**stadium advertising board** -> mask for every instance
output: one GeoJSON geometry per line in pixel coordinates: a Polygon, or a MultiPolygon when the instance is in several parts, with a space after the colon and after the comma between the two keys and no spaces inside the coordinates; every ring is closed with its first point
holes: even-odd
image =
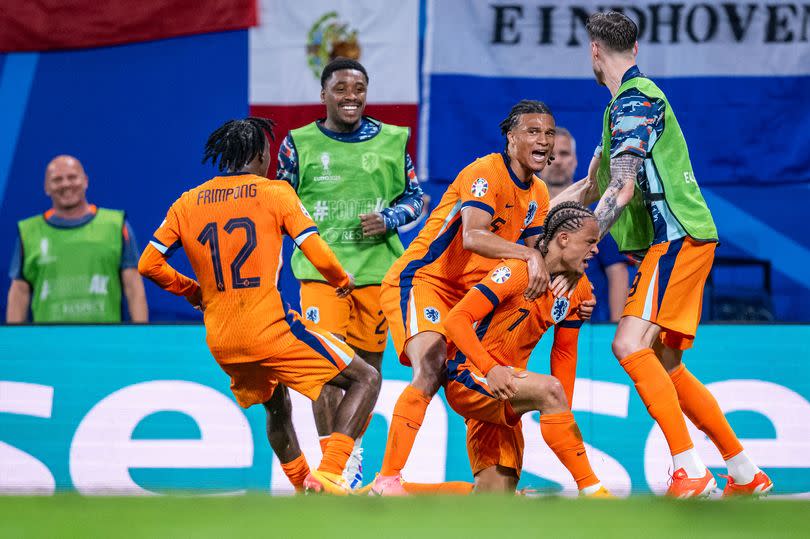
{"type": "MultiPolygon", "coordinates": [[[[58,492],[150,494],[171,491],[239,492],[249,490],[288,492],[290,488],[265,438],[263,410],[258,406],[243,412],[229,393],[227,379],[206,350],[201,326],[65,326],[57,327],[0,327],[0,492],[58,492]]],[[[810,368],[807,363],[810,326],[708,326],[701,328],[695,348],[685,356],[690,369],[711,388],[749,453],[774,478],[776,495],[810,493],[810,368]]],[[[604,483],[617,494],[664,491],[670,461],[664,440],[610,350],[613,326],[584,326],[581,337],[578,376],[573,407],[594,466],[604,483]]],[[[411,481],[471,480],[463,421],[439,397],[432,402],[404,475],[411,481]]],[[[541,439],[538,415],[523,418],[526,452],[521,486],[575,493],[574,483],[541,439]]],[[[384,363],[384,384],[370,428],[364,439],[366,473],[369,480],[379,468],[394,402],[411,374],[398,364],[389,347],[384,363]]],[[[308,400],[293,393],[294,421],[310,464],[321,457],[308,400]]],[[[721,457],[702,433],[693,429],[693,439],[704,461],[716,472],[725,473],[721,457]]],[[[547,373],[550,342],[542,342],[531,358],[530,369],[547,373]]]]}

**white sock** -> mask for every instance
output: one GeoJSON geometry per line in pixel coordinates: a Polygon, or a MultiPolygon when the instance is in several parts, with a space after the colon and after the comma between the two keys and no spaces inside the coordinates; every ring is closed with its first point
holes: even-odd
{"type": "Polygon", "coordinates": [[[599,490],[602,486],[601,482],[597,482],[596,484],[586,487],[580,490],[581,495],[589,495],[593,494],[599,490]]]}
{"type": "Polygon", "coordinates": [[[755,475],[761,471],[749,458],[743,450],[735,456],[725,461],[729,474],[737,485],[744,485],[753,481],[755,475]]]}
{"type": "Polygon", "coordinates": [[[683,468],[689,478],[700,478],[705,476],[707,470],[705,466],[694,448],[693,448],[677,454],[673,456],[673,468],[676,470],[683,468]]]}

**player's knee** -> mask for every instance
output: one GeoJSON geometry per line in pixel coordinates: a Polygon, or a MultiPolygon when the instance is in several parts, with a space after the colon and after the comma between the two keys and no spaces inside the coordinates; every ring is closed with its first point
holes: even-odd
{"type": "Polygon", "coordinates": [[[545,411],[548,413],[555,413],[569,409],[566,395],[561,383],[556,377],[549,377],[550,379],[546,382],[545,389],[545,411]]]}
{"type": "Polygon", "coordinates": [[[641,349],[639,343],[634,339],[627,337],[628,336],[617,335],[612,342],[612,350],[615,357],[620,360],[628,356],[641,349]]]}
{"type": "Polygon", "coordinates": [[[365,362],[356,362],[363,367],[359,369],[358,377],[358,381],[368,388],[371,391],[378,393],[380,389],[382,380],[381,373],[365,362]]]}
{"type": "Polygon", "coordinates": [[[435,369],[420,369],[414,371],[414,376],[411,385],[423,393],[431,396],[437,393],[442,382],[442,371],[435,369]]]}

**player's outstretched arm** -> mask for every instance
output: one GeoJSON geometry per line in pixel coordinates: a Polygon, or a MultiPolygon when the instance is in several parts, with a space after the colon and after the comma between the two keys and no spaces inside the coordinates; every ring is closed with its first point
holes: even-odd
{"type": "Polygon", "coordinates": [[[635,187],[635,181],[639,170],[643,163],[643,158],[626,153],[611,159],[610,166],[610,181],[596,208],[595,213],[600,229],[600,239],[605,236],[613,224],[617,221],[623,210],[632,199],[635,187]]]}
{"type": "Polygon", "coordinates": [[[464,207],[462,211],[462,238],[464,248],[487,258],[496,259],[516,259],[526,261],[529,269],[529,280],[525,295],[527,299],[532,300],[544,293],[549,283],[549,274],[545,266],[545,262],[537,249],[505,240],[490,231],[491,214],[486,211],[475,207],[464,207]]]}
{"type": "Polygon", "coordinates": [[[354,287],[353,279],[344,269],[333,252],[316,231],[299,242],[296,238],[296,243],[307,258],[323,276],[331,286],[335,286],[338,290],[338,295],[347,295],[354,287]]]}
{"type": "Polygon", "coordinates": [[[138,265],[138,272],[144,277],[150,280],[163,289],[173,294],[189,298],[193,297],[199,294],[199,285],[195,280],[188,277],[179,272],[172,267],[161,252],[150,243],[144,250],[140,258],[138,265]]]}

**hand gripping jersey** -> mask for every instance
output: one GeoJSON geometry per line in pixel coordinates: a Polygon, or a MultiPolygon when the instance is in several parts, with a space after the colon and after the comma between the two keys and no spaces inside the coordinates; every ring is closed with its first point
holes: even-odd
{"type": "Polygon", "coordinates": [[[447,290],[463,293],[483,277],[498,261],[478,256],[463,247],[461,211],[468,206],[487,211],[492,216],[490,231],[511,242],[540,233],[542,224],[548,211],[549,199],[547,188],[540,179],[534,178],[528,185],[519,180],[508,166],[508,157],[502,154],[490,154],[477,160],[463,169],[447,190],[436,209],[432,212],[420,234],[387,273],[384,282],[395,286],[408,287],[414,279],[429,282],[447,290]]]}

